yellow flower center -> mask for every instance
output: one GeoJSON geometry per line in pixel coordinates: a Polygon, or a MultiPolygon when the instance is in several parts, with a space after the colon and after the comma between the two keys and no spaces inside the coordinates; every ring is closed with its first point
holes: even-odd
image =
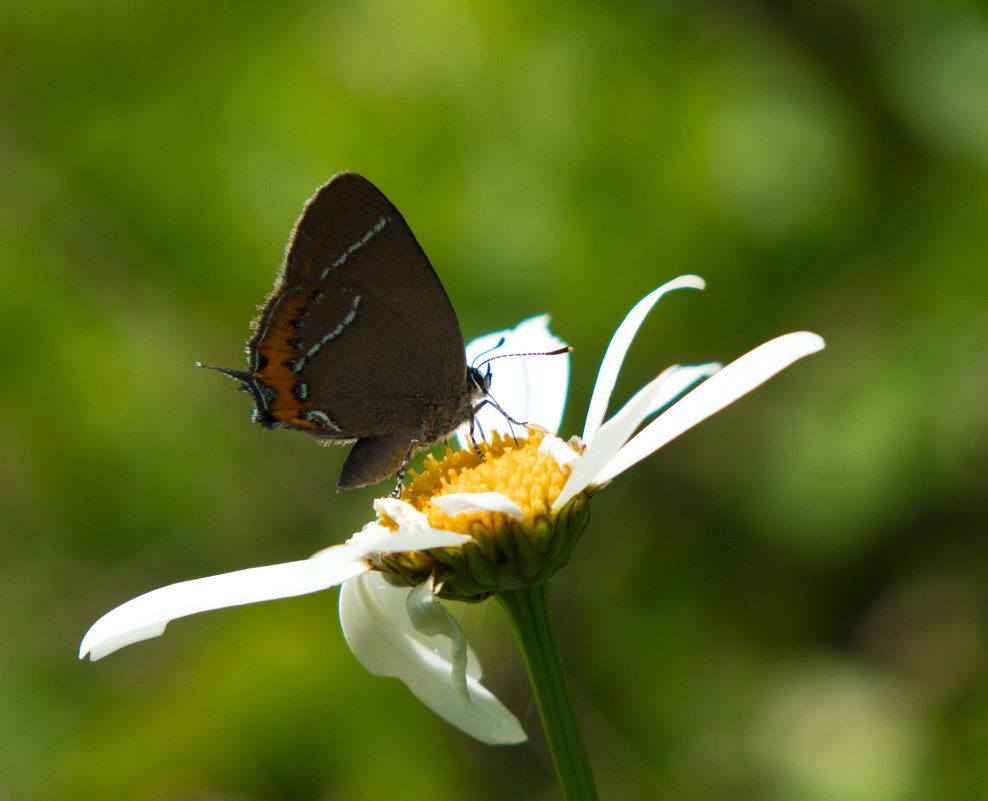
{"type": "Polygon", "coordinates": [[[448,516],[431,500],[435,497],[453,493],[473,493],[498,492],[512,499],[525,514],[522,520],[514,519],[515,523],[530,527],[549,516],[551,505],[561,492],[570,470],[561,468],[555,460],[538,452],[544,433],[531,429],[527,438],[503,438],[495,431],[492,442],[478,443],[480,455],[471,447],[454,452],[448,449],[445,458],[440,461],[429,455],[421,472],[403,492],[402,498],[427,515],[432,526],[465,534],[473,534],[479,524],[489,532],[503,521],[505,515],[487,511],[448,516]]]}
{"type": "MultiPolygon", "coordinates": [[[[473,541],[462,546],[383,555],[380,566],[406,583],[416,584],[430,577],[436,582],[440,596],[462,600],[481,600],[497,590],[535,584],[545,580],[566,563],[586,522],[586,497],[582,494],[556,513],[550,509],[571,473],[553,458],[538,453],[545,433],[529,428],[527,437],[503,438],[495,433],[492,441],[479,444],[480,455],[472,448],[447,452],[441,461],[429,455],[422,468],[402,494],[402,499],[427,516],[430,527],[471,535],[473,541]],[[452,493],[479,493],[494,492],[507,496],[522,510],[522,516],[484,510],[448,516],[432,499],[452,493]]],[[[385,516],[381,523],[395,529],[397,525],[385,516]]]]}

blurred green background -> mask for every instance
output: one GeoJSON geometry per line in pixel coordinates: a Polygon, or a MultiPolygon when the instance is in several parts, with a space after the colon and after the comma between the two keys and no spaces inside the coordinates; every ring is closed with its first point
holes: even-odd
{"type": "Polygon", "coordinates": [[[624,398],[670,363],[731,359],[772,336],[802,327],[822,333],[829,346],[625,474],[594,501],[592,527],[552,589],[563,646],[603,797],[637,799],[890,801],[988,798],[988,16],[982,3],[955,1],[518,2],[7,2],[0,6],[0,796],[4,799],[547,799],[558,797],[521,666],[496,605],[471,609],[467,621],[491,685],[527,725],[531,745],[485,748],[448,727],[395,681],[369,676],[349,653],[336,620],[336,592],[199,616],[96,664],[76,662],[77,641],[97,616],[134,595],[173,581],[305,556],[356,531],[369,517],[373,489],[337,496],[334,485],[346,451],[249,424],[250,399],[193,361],[240,367],[250,318],[271,287],[290,228],[313,189],[344,168],[365,173],[402,210],[447,287],[467,339],[549,310],[555,331],[576,347],[565,433],[579,433],[597,366],[611,332],[638,297],[681,272],[703,274],[709,290],[665,298],[636,340],[618,388],[624,398]]]}

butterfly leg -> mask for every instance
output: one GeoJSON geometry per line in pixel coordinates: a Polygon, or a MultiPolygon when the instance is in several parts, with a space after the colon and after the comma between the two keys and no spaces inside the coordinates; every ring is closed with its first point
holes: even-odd
{"type": "MultiPolygon", "coordinates": [[[[490,405],[495,409],[507,420],[516,446],[518,445],[517,438],[514,431],[513,425],[527,426],[526,422],[516,420],[507,414],[498,403],[488,396],[488,397],[480,401],[472,410],[474,415],[485,405],[490,405]]],[[[472,440],[472,432],[474,423],[480,431],[481,439],[485,439],[482,428],[479,422],[472,418],[471,423],[471,442],[472,440]]]]}
{"type": "Polygon", "coordinates": [[[411,457],[416,447],[417,446],[428,444],[416,439],[412,439],[409,443],[406,453],[396,474],[396,485],[391,497],[399,498],[404,487],[403,480],[411,457]]]}

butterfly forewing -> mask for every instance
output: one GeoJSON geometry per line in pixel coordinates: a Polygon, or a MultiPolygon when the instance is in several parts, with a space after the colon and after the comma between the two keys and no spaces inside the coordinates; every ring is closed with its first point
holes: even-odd
{"type": "Polygon", "coordinates": [[[459,325],[443,287],[403,217],[378,189],[357,174],[342,173],[323,186],[305,207],[293,233],[279,279],[258,320],[249,348],[251,368],[270,400],[265,411],[274,425],[298,428],[325,439],[349,439],[418,430],[422,421],[450,398],[464,394],[466,382],[466,365],[459,325]]]}

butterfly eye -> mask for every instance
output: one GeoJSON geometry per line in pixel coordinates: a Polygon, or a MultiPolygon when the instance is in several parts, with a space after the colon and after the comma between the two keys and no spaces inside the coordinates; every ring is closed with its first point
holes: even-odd
{"type": "Polygon", "coordinates": [[[472,367],[468,369],[469,380],[478,394],[485,395],[489,394],[492,378],[491,368],[488,362],[482,366],[486,369],[482,372],[476,368],[472,367]]]}

